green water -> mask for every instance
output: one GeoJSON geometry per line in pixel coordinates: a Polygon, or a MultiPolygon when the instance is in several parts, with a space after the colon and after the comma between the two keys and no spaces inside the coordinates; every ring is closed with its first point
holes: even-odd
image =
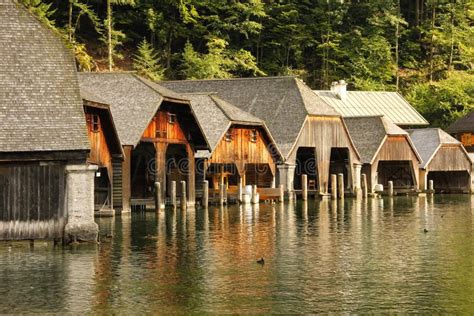
{"type": "Polygon", "coordinates": [[[261,313],[357,312],[361,313],[381,311],[474,314],[474,197],[464,196],[408,197],[363,201],[346,200],[344,204],[328,201],[280,205],[261,205],[256,208],[228,207],[183,212],[168,210],[159,214],[147,213],[98,220],[102,234],[113,233],[113,238],[105,240],[99,245],[83,245],[61,248],[37,242],[33,250],[24,244],[0,244],[0,313],[30,312],[53,313],[175,314],[180,313],[261,313]],[[258,257],[264,257],[265,265],[255,263],[258,257]]]}

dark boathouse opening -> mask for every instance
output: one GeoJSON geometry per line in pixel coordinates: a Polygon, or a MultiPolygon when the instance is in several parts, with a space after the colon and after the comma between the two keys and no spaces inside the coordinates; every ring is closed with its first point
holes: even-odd
{"type": "Polygon", "coordinates": [[[316,155],[316,151],[314,147],[301,147],[297,149],[296,160],[296,166],[294,178],[294,189],[301,190],[302,188],[301,176],[306,173],[308,182],[308,190],[315,190],[319,188],[318,179],[317,164],[316,155]]]}
{"type": "Polygon", "coordinates": [[[434,188],[436,193],[468,193],[470,188],[470,174],[466,171],[430,171],[427,176],[427,180],[433,180],[434,184],[434,188]]]}
{"type": "Polygon", "coordinates": [[[153,143],[149,142],[140,142],[138,146],[132,151],[131,168],[131,198],[153,198],[153,193],[155,178],[156,163],[155,159],[156,155],[156,151],[153,143]]]}
{"type": "Polygon", "coordinates": [[[411,161],[380,161],[377,168],[378,184],[382,184],[384,187],[388,187],[388,181],[393,181],[393,187],[399,189],[410,189],[414,188],[414,180],[415,176],[413,173],[413,169],[411,161]]]}
{"type": "Polygon", "coordinates": [[[245,185],[256,185],[260,188],[271,188],[273,181],[273,175],[269,164],[265,164],[247,163],[245,166],[245,185]]]}
{"type": "MultiPolygon", "coordinates": [[[[350,189],[351,185],[349,179],[349,172],[350,168],[349,161],[349,148],[331,148],[330,160],[329,173],[330,177],[333,174],[343,174],[344,182],[346,189],[350,189]]],[[[330,193],[331,189],[331,185],[329,185],[328,190],[330,193]]]]}
{"type": "MultiPolygon", "coordinates": [[[[167,197],[171,197],[171,185],[172,181],[176,181],[176,192],[178,196],[181,196],[181,181],[185,181],[188,182],[189,176],[189,160],[186,149],[186,146],[182,144],[168,144],[166,152],[166,186],[165,193],[167,197]]],[[[187,184],[187,193],[189,187],[187,184]]]]}

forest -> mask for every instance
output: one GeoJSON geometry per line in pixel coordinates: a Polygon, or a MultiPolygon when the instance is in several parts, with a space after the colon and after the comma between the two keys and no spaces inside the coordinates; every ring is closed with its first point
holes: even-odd
{"type": "Polygon", "coordinates": [[[376,90],[399,91],[435,126],[445,127],[474,107],[474,0],[226,0],[20,0],[44,23],[57,31],[74,51],[78,67],[81,71],[135,71],[153,80],[182,79],[196,79],[291,75],[299,77],[314,89],[328,89],[332,81],[343,79],[347,81],[351,90],[376,90]]]}

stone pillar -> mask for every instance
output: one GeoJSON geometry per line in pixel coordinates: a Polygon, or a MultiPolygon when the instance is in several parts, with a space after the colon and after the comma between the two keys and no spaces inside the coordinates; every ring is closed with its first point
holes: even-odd
{"type": "Polygon", "coordinates": [[[64,238],[66,243],[77,241],[97,241],[98,231],[98,226],[94,220],[94,176],[98,166],[82,164],[83,165],[67,165],[65,169],[66,175],[66,199],[67,223],[64,232],[64,238]]]}
{"type": "Polygon", "coordinates": [[[186,189],[187,188],[186,183],[186,181],[181,181],[181,189],[180,206],[182,210],[185,210],[187,207],[186,189]]]}
{"type": "Polygon", "coordinates": [[[284,190],[289,193],[289,197],[292,198],[292,194],[294,189],[293,184],[296,165],[292,164],[285,164],[281,165],[278,165],[277,167],[279,171],[280,178],[280,184],[284,185],[284,190]]]}
{"type": "Polygon", "coordinates": [[[243,186],[242,182],[242,179],[239,175],[238,191],[238,194],[237,199],[239,203],[242,203],[243,186]]]}

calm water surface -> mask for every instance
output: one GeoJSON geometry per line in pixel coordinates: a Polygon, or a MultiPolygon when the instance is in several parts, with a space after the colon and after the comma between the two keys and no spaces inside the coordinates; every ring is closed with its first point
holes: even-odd
{"type": "Polygon", "coordinates": [[[83,245],[61,248],[37,242],[33,250],[23,243],[0,244],[0,313],[30,312],[51,313],[103,313],[126,314],[155,313],[267,313],[348,312],[393,311],[404,312],[474,313],[474,196],[437,196],[431,197],[402,197],[361,201],[348,200],[344,203],[325,201],[280,205],[262,205],[252,208],[234,207],[182,212],[169,210],[158,215],[147,213],[98,220],[102,235],[113,233],[113,239],[104,239],[100,245],[83,245]],[[263,266],[256,263],[258,257],[266,258],[263,266]]]}

